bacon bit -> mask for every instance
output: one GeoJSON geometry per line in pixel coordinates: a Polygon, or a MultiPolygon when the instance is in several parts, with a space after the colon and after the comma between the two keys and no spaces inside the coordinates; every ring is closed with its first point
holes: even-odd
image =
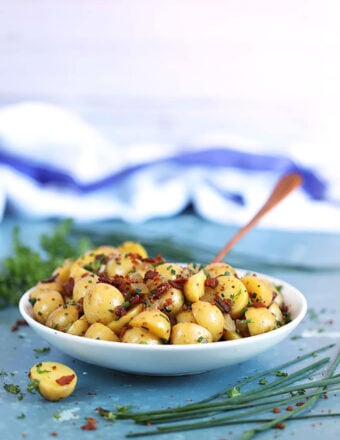
{"type": "Polygon", "coordinates": [[[49,434],[53,437],[57,437],[58,435],[58,433],[56,432],[52,432],[49,434]]]}
{"type": "Polygon", "coordinates": [[[64,285],[63,290],[63,297],[72,297],[73,293],[74,284],[75,284],[74,280],[71,276],[64,285]]]}
{"type": "Polygon", "coordinates": [[[323,399],[328,399],[328,397],[327,393],[324,393],[323,395],[323,399]]]}
{"type": "Polygon", "coordinates": [[[126,331],[132,328],[130,325],[125,325],[121,330],[119,336],[121,338],[125,335],[126,331]]]}
{"type": "Polygon", "coordinates": [[[84,297],[83,297],[79,298],[79,299],[76,304],[77,308],[78,311],[80,315],[82,315],[84,310],[83,311],[83,307],[84,297]]]}
{"type": "Polygon", "coordinates": [[[218,284],[218,279],[214,277],[211,277],[206,279],[204,285],[205,283],[205,286],[212,288],[216,288],[218,284]]]}
{"type": "Polygon", "coordinates": [[[285,430],[286,425],[283,423],[279,423],[275,425],[275,428],[283,430],[284,428],[285,430]]]}
{"type": "Polygon", "coordinates": [[[230,313],[232,305],[232,301],[228,298],[224,300],[217,294],[214,297],[215,304],[223,311],[221,312],[230,313]]]}
{"type": "Polygon", "coordinates": [[[15,324],[11,327],[11,331],[14,332],[18,330],[20,326],[27,326],[28,324],[25,320],[21,319],[18,319],[15,324]]]}
{"type": "Polygon", "coordinates": [[[280,408],[276,407],[274,408],[273,408],[272,412],[275,413],[280,413],[281,412],[280,408]]]}
{"type": "Polygon", "coordinates": [[[81,426],[81,429],[86,430],[96,430],[97,428],[96,422],[97,424],[97,422],[95,418],[86,418],[87,423],[86,424],[81,426]]]}
{"type": "Polygon", "coordinates": [[[57,278],[59,275],[59,273],[54,273],[56,274],[52,275],[49,277],[40,281],[42,283],[47,283],[54,282],[57,278]]]}
{"type": "Polygon", "coordinates": [[[185,278],[179,277],[174,280],[169,280],[169,282],[170,286],[175,288],[179,290],[183,290],[183,287],[184,283],[188,280],[185,278]]]}
{"type": "Polygon", "coordinates": [[[75,374],[73,374],[69,375],[63,376],[55,380],[61,386],[70,384],[75,377],[75,374]]]}
{"type": "Polygon", "coordinates": [[[129,301],[131,306],[132,306],[142,303],[143,301],[142,297],[138,294],[136,294],[130,298],[129,301]]]}
{"type": "Polygon", "coordinates": [[[149,270],[145,273],[144,277],[144,281],[151,280],[149,279],[154,279],[154,278],[159,276],[159,273],[156,271],[152,270],[149,270]]]}
{"type": "Polygon", "coordinates": [[[121,305],[119,305],[115,307],[114,312],[115,313],[117,317],[121,317],[127,314],[127,310],[121,305]]]}
{"type": "Polygon", "coordinates": [[[258,302],[254,301],[256,302],[253,302],[252,306],[256,308],[266,307],[265,303],[260,301],[258,302]]]}
{"type": "Polygon", "coordinates": [[[154,258],[148,258],[150,257],[144,258],[142,260],[143,262],[147,262],[153,264],[158,264],[164,262],[164,261],[163,257],[159,254],[154,258]]]}
{"type": "Polygon", "coordinates": [[[54,365],[53,367],[52,365],[52,370],[56,370],[57,367],[54,365]]]}
{"type": "Polygon", "coordinates": [[[171,287],[171,285],[167,282],[165,282],[156,287],[156,292],[154,296],[154,298],[159,298],[168,291],[171,287]]]}
{"type": "Polygon", "coordinates": [[[293,411],[293,406],[290,405],[286,407],[286,410],[289,411],[293,411]]]}

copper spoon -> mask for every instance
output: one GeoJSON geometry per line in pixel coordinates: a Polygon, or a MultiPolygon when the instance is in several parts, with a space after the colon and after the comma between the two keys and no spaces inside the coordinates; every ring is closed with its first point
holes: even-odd
{"type": "Polygon", "coordinates": [[[273,189],[269,197],[262,207],[248,223],[236,232],[236,233],[226,244],[213,259],[211,262],[220,262],[238,241],[257,224],[260,219],[278,204],[296,188],[302,184],[302,177],[297,173],[291,173],[281,177],[273,189]]]}

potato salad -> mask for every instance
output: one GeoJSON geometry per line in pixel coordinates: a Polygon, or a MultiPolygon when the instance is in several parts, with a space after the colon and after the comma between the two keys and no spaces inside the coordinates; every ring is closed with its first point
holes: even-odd
{"type": "Polygon", "coordinates": [[[151,258],[140,243],[127,241],[118,246],[100,246],[87,252],[74,260],[67,260],[55,270],[49,279],[42,280],[29,291],[35,320],[53,329],[73,335],[107,341],[140,344],[202,344],[250,337],[271,331],[287,323],[289,318],[279,287],[255,273],[247,273],[240,276],[235,268],[224,262],[220,262],[203,265],[194,263],[179,264],[166,261],[161,255],[151,258]]]}

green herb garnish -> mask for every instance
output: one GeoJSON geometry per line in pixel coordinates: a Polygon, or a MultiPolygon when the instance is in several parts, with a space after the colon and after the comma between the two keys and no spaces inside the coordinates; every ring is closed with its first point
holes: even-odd
{"type": "Polygon", "coordinates": [[[303,361],[314,357],[315,352],[320,353],[335,346],[332,344],[287,362],[268,370],[260,372],[246,378],[234,386],[221,391],[198,402],[178,407],[144,412],[138,411],[114,412],[115,419],[132,419],[135,423],[153,425],[153,429],[149,430],[130,432],[126,437],[135,437],[188,430],[256,421],[262,421],[264,424],[247,431],[241,436],[242,440],[250,439],[257,433],[268,429],[290,418],[307,418],[309,414],[301,416],[300,412],[309,407],[327,390],[332,391],[340,388],[340,374],[334,375],[335,371],[340,362],[340,355],[339,353],[324,378],[319,372],[330,362],[330,358],[326,357],[316,362],[311,363],[295,371],[277,376],[276,373],[303,361]],[[295,402],[301,403],[294,410],[272,418],[250,418],[258,414],[278,406],[289,405],[295,402]],[[242,390],[246,385],[250,385],[248,389],[242,390]],[[229,411],[233,411],[231,415],[225,413],[229,411]]]}
{"type": "Polygon", "coordinates": [[[51,276],[52,272],[67,258],[74,258],[85,252],[90,246],[89,241],[83,238],[73,239],[71,232],[72,220],[65,220],[57,226],[50,235],[42,234],[40,238],[40,250],[34,250],[24,244],[19,235],[19,227],[14,227],[13,233],[12,255],[4,259],[0,265],[0,309],[10,305],[17,305],[22,294],[38,282],[51,276]]]}

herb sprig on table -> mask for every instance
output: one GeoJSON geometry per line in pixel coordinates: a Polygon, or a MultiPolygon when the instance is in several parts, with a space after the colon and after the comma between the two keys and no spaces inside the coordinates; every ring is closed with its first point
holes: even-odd
{"type": "Polygon", "coordinates": [[[0,263],[0,309],[10,305],[17,305],[20,298],[23,293],[39,281],[50,276],[54,269],[60,265],[67,258],[72,258],[81,254],[90,247],[90,241],[81,236],[75,239],[71,236],[71,232],[72,220],[65,220],[55,227],[50,234],[43,234],[39,237],[40,251],[35,250],[24,244],[20,236],[20,231],[18,227],[13,228],[13,234],[12,253],[0,263]]]}
{"type": "MultiPolygon", "coordinates": [[[[151,425],[153,428],[147,430],[130,432],[126,437],[136,437],[206,428],[244,423],[252,423],[259,422],[263,424],[247,430],[241,435],[240,440],[248,440],[258,433],[273,427],[284,428],[284,422],[290,419],[301,419],[315,416],[307,412],[316,402],[320,397],[325,396],[326,393],[340,389],[340,374],[334,374],[340,363],[340,352],[332,362],[329,357],[322,358],[290,373],[283,372],[294,365],[311,358],[319,356],[323,352],[335,346],[332,344],[301,356],[268,370],[263,371],[245,379],[232,387],[221,391],[201,401],[178,407],[148,411],[117,410],[116,412],[98,407],[99,415],[109,420],[124,419],[130,419],[139,424],[151,425]],[[266,382],[260,385],[258,381],[266,377],[266,382]],[[272,412],[272,416],[268,415],[268,411],[272,412]],[[263,417],[259,417],[261,413],[266,415],[263,417]],[[244,388],[250,384],[250,388],[244,388]],[[325,367],[329,368],[324,372],[325,367]]],[[[316,417],[333,415],[326,412],[326,414],[317,414],[316,417]]]]}

